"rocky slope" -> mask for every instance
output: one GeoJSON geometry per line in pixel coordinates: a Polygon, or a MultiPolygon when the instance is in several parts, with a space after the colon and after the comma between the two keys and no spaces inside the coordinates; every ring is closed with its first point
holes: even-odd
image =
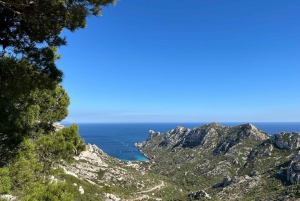
{"type": "Polygon", "coordinates": [[[165,176],[170,179],[173,183],[182,188],[181,195],[177,194],[183,199],[182,193],[192,198],[198,199],[245,200],[274,200],[292,200],[296,197],[300,196],[297,184],[300,180],[300,136],[298,132],[287,133],[283,132],[271,136],[266,133],[261,131],[251,124],[244,124],[237,126],[223,126],[217,123],[213,123],[200,126],[193,129],[184,128],[179,126],[172,130],[162,134],[152,131],[149,132],[149,138],[144,142],[135,144],[150,160],[148,167],[154,173],[165,176]]]}
{"type": "MultiPolygon", "coordinates": [[[[56,183],[60,181],[66,182],[73,190],[75,200],[104,200],[108,201],[127,200],[224,200],[300,200],[300,153],[300,134],[296,132],[288,133],[282,132],[271,136],[250,124],[245,124],[233,127],[223,126],[217,123],[210,123],[191,129],[179,126],[165,133],[156,132],[150,129],[148,139],[144,142],[135,144],[148,158],[150,162],[125,162],[109,156],[95,145],[88,144],[86,151],[81,152],[79,156],[74,158],[74,162],[70,164],[63,161],[56,167],[56,173],[50,176],[50,182],[56,183]]],[[[16,196],[11,198],[17,200],[16,196]]]]}
{"type": "MultiPolygon", "coordinates": [[[[74,158],[75,160],[72,164],[62,163],[59,167],[63,169],[65,174],[69,175],[78,180],[84,181],[100,189],[96,196],[94,196],[95,200],[99,200],[104,199],[113,201],[116,200],[140,200],[145,199],[160,200],[161,195],[156,193],[164,188],[165,184],[161,178],[148,172],[148,170],[144,167],[147,162],[131,161],[133,162],[125,162],[109,156],[95,145],[88,144],[86,151],[81,152],[79,156],[74,158]]],[[[85,191],[85,187],[81,185],[81,188],[85,191]]],[[[76,182],[76,186],[80,187],[76,182]]]]}

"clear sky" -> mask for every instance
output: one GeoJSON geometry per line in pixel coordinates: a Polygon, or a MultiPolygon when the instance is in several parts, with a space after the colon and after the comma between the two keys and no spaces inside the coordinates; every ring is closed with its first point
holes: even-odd
{"type": "Polygon", "coordinates": [[[161,1],[145,0],[120,0],[116,5],[103,9],[103,17],[89,17],[86,28],[72,33],[64,30],[63,34],[67,37],[68,45],[59,49],[62,59],[58,61],[58,67],[63,70],[65,75],[63,84],[71,99],[68,117],[64,120],[76,123],[89,122],[247,122],[300,121],[300,0],[266,0],[262,1],[254,0],[165,0],[161,1]]]}

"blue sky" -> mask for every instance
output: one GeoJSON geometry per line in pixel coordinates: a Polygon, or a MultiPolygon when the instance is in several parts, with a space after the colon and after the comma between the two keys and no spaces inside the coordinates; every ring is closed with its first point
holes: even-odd
{"type": "Polygon", "coordinates": [[[300,1],[296,0],[277,1],[271,0],[260,1],[246,0],[192,0],[180,1],[120,0],[116,5],[103,9],[103,17],[88,17],[87,28],[71,33],[65,30],[62,34],[67,37],[68,45],[59,49],[62,59],[57,62],[59,68],[63,70],[65,75],[63,84],[71,99],[67,121],[76,123],[89,122],[257,122],[300,121],[300,1]]]}

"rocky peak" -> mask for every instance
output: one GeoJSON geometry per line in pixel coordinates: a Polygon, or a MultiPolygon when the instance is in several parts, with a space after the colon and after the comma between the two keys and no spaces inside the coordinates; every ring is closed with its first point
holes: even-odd
{"type": "Polygon", "coordinates": [[[160,132],[154,132],[153,130],[149,130],[149,132],[148,139],[146,140],[150,140],[159,135],[160,135],[160,132]]]}
{"type": "Polygon", "coordinates": [[[208,143],[210,143],[214,141],[218,138],[218,135],[217,128],[215,128],[216,124],[214,123],[212,124],[206,125],[200,126],[202,127],[197,127],[190,131],[183,143],[182,147],[192,147],[190,148],[200,145],[204,145],[208,143]]]}
{"type": "Polygon", "coordinates": [[[190,129],[181,126],[177,126],[176,128],[169,131],[164,134],[164,141],[159,145],[163,146],[167,146],[172,145],[174,146],[181,143],[181,142],[190,131],[190,129]]]}
{"type": "MultiPolygon", "coordinates": [[[[205,124],[199,127],[197,127],[191,130],[190,129],[179,126],[172,130],[165,133],[164,136],[164,141],[160,142],[160,146],[168,146],[172,145],[174,147],[180,146],[184,147],[191,148],[198,146],[204,146],[207,148],[214,148],[214,154],[224,153],[228,152],[232,147],[237,145],[242,141],[247,139],[253,141],[257,141],[258,143],[269,138],[269,135],[261,131],[251,124],[250,123],[237,126],[223,126],[217,123],[212,123],[210,124],[205,124]]],[[[150,131],[148,140],[160,134],[150,131]]]]}
{"type": "Polygon", "coordinates": [[[243,138],[243,139],[251,137],[252,138],[255,140],[267,140],[269,137],[269,135],[261,131],[256,127],[252,124],[248,123],[247,124],[243,124],[239,126],[238,126],[240,131],[239,132],[239,138],[243,138]]]}
{"type": "Polygon", "coordinates": [[[243,124],[240,126],[246,129],[253,129],[257,130],[257,129],[254,125],[250,123],[245,123],[247,124],[243,124]]]}
{"type": "Polygon", "coordinates": [[[232,148],[237,146],[242,143],[246,141],[253,143],[258,144],[269,138],[268,134],[263,132],[258,129],[253,125],[249,123],[240,125],[237,126],[227,127],[227,129],[224,129],[220,132],[222,133],[220,142],[219,142],[214,151],[214,154],[217,155],[221,153],[225,153],[229,152],[232,148]]]}
{"type": "Polygon", "coordinates": [[[177,137],[181,136],[186,133],[190,132],[190,129],[180,126],[177,126],[176,128],[169,131],[165,133],[165,139],[172,137],[172,136],[175,137],[174,135],[177,135],[177,137]]]}
{"type": "Polygon", "coordinates": [[[206,125],[213,127],[224,127],[224,126],[216,122],[212,122],[212,123],[206,125]]]}
{"type": "Polygon", "coordinates": [[[174,134],[181,134],[181,133],[189,131],[190,129],[180,126],[178,126],[174,129],[172,129],[172,130],[167,132],[167,134],[173,135],[174,134]]]}

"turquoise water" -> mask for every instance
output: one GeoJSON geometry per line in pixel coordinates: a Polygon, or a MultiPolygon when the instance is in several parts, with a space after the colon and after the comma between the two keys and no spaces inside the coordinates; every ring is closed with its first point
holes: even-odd
{"type": "MultiPolygon", "coordinates": [[[[148,158],[147,158],[143,155],[140,153],[134,156],[134,160],[141,161],[149,161],[148,158]]],[[[132,160],[120,158],[118,158],[122,161],[132,161],[132,160]]]]}
{"type": "MultiPolygon", "coordinates": [[[[105,152],[110,155],[124,161],[134,161],[132,160],[146,161],[147,159],[138,149],[134,147],[134,143],[139,142],[145,141],[148,137],[148,133],[150,129],[156,131],[163,133],[176,127],[180,125],[191,129],[204,124],[205,123],[100,123],[96,124],[79,124],[79,131],[80,135],[84,138],[86,143],[96,144],[100,148],[105,152]]],[[[268,123],[259,122],[255,123],[251,122],[255,126],[271,135],[283,131],[289,132],[296,131],[300,131],[300,122],[292,123],[277,123],[279,122],[274,123],[266,122],[268,123]]],[[[219,123],[225,126],[233,126],[249,122],[226,122],[224,123],[219,123]]]]}

